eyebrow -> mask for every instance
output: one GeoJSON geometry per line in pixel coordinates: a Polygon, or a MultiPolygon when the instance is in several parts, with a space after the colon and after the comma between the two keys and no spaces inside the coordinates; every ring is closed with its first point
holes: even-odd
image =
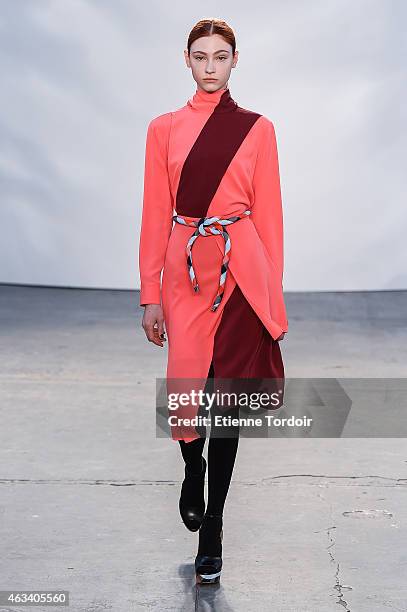
{"type": "MultiPolygon", "coordinates": [[[[229,53],[229,51],[227,50],[222,49],[214,52],[215,54],[217,53],[224,52],[229,53]]],[[[203,51],[195,50],[194,49],[193,53],[200,53],[206,55],[207,53],[203,51]]]]}

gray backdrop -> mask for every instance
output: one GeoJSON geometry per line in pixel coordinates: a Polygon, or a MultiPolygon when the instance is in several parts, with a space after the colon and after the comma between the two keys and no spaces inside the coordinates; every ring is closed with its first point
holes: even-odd
{"type": "Polygon", "coordinates": [[[1,93],[0,206],[0,282],[82,287],[139,288],[138,253],[146,125],[153,116],[182,107],[197,87],[182,58],[188,33],[198,19],[210,17],[224,18],[235,30],[240,59],[229,80],[231,95],[242,106],[267,115],[274,123],[278,140],[285,224],[285,290],[366,290],[407,288],[406,210],[406,36],[407,2],[392,0],[305,0],[246,2],[241,1],[205,2],[202,13],[191,1],[143,3],[129,0],[2,0],[0,48],[1,93]]]}

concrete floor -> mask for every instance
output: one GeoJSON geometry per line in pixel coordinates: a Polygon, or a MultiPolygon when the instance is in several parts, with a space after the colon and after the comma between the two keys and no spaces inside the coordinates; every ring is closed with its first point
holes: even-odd
{"type": "MultiPolygon", "coordinates": [[[[177,443],[155,437],[155,378],[164,376],[167,351],[147,342],[142,331],[138,292],[62,289],[4,285],[0,287],[1,362],[0,497],[0,590],[69,590],[71,611],[188,611],[365,612],[407,611],[407,445],[404,437],[383,438],[241,439],[224,515],[224,567],[219,587],[195,587],[193,565],[197,547],[197,534],[186,531],[178,514],[178,497],[184,469],[177,443]]],[[[282,344],[287,377],[406,377],[407,367],[407,292],[286,294],[290,330],[282,344]]],[[[23,606],[2,605],[0,610],[26,610],[23,606]]]]}

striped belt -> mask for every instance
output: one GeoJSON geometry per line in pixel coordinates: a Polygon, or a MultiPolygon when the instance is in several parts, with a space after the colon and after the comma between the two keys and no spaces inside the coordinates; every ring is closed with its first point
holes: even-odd
{"type": "Polygon", "coordinates": [[[198,292],[199,288],[193,266],[192,257],[192,247],[196,239],[200,236],[208,236],[217,234],[221,234],[225,241],[224,255],[221,266],[219,283],[217,293],[210,311],[216,311],[223,297],[227,272],[229,263],[231,247],[231,241],[225,226],[234,223],[243,218],[251,214],[251,210],[247,210],[243,213],[232,217],[224,218],[216,216],[200,218],[198,221],[196,217],[191,217],[179,215],[175,215],[171,218],[176,222],[183,225],[198,227],[189,239],[186,247],[188,275],[191,281],[194,292],[198,292]]]}

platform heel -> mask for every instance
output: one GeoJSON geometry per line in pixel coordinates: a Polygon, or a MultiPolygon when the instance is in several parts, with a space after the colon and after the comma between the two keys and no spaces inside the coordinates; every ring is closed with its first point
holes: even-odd
{"type": "Polygon", "coordinates": [[[182,520],[185,526],[191,531],[197,531],[200,527],[202,523],[205,511],[205,499],[204,494],[205,480],[205,476],[207,464],[205,458],[202,456],[202,471],[197,474],[191,472],[187,465],[185,465],[185,477],[182,484],[179,502],[179,509],[182,520]]]}
{"type": "Polygon", "coordinates": [[[199,532],[199,542],[198,553],[195,559],[195,568],[196,584],[202,585],[219,583],[223,564],[222,557],[223,527],[223,514],[211,514],[205,513],[199,532]]]}

